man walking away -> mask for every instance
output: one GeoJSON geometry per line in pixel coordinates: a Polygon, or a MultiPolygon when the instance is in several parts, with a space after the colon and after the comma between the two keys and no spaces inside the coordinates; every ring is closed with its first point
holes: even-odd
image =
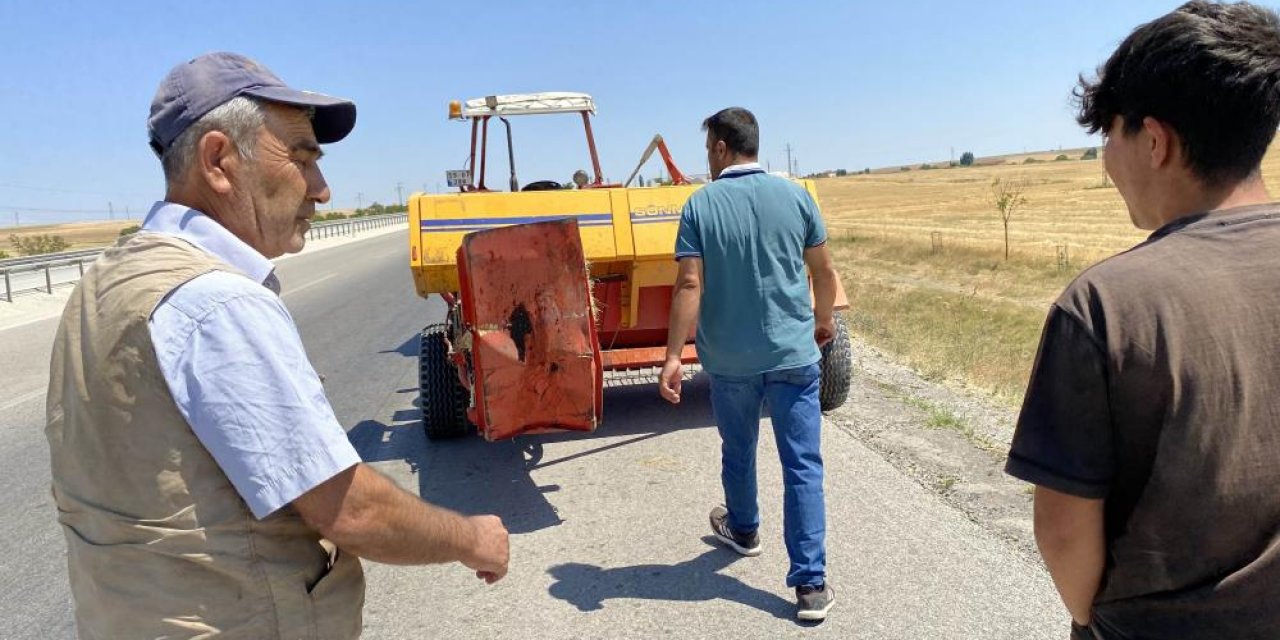
{"type": "Polygon", "coordinates": [[[727,108],[704,120],[708,158],[714,182],[694,193],[683,208],[676,250],[679,269],[671,315],[667,356],[661,376],[660,394],[674,404],[680,401],[682,373],[680,355],[696,323],[698,356],[711,378],[712,405],[722,440],[722,479],[726,506],[711,510],[711,527],[717,538],[742,555],[755,556],[761,553],[755,461],[762,404],[767,400],[784,474],[784,537],[791,565],[785,583],[796,590],[800,620],[823,620],[834,602],[834,590],[826,578],[823,464],[820,448],[819,347],[835,337],[834,308],[837,277],[827,248],[825,228],[817,206],[806,190],[792,181],[766,174],[757,161],[759,139],[757,119],[744,108],[727,108]],[[810,298],[810,273],[814,301],[810,298]]]}

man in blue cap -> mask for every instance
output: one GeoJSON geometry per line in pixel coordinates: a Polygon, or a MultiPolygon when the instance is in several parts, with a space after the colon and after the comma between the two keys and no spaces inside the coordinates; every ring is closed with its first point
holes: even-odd
{"type": "Polygon", "coordinates": [[[322,144],[340,141],[353,129],[357,110],[351,101],[289,88],[266,68],[240,55],[213,52],[175,67],[158,88],[148,122],[151,147],[162,162],[168,193],[150,211],[139,233],[124,239],[95,262],[68,301],[53,349],[47,421],[54,495],[68,546],[68,568],[81,638],[227,636],[251,638],[352,638],[360,635],[364,585],[359,557],[394,564],[461,562],[490,583],[505,576],[508,558],[507,532],[496,516],[467,517],[429,505],[364,465],[339,426],[284,305],[270,258],[301,250],[316,203],[328,202],[329,190],[318,165],[322,144]]]}

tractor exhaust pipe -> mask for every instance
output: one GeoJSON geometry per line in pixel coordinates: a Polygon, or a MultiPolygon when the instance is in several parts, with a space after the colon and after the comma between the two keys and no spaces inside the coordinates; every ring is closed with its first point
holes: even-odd
{"type": "Polygon", "coordinates": [[[510,188],[511,192],[515,192],[519,191],[519,185],[516,174],[512,137],[510,123],[505,117],[500,117],[500,119],[506,127],[506,132],[508,145],[508,149],[510,173],[510,188]]]}

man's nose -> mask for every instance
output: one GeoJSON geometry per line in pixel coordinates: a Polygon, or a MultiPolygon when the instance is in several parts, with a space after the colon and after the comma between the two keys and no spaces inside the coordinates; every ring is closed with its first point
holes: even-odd
{"type": "Polygon", "coordinates": [[[308,182],[308,197],[317,203],[324,204],[329,202],[331,195],[330,190],[321,170],[317,166],[314,170],[312,178],[308,182]]]}

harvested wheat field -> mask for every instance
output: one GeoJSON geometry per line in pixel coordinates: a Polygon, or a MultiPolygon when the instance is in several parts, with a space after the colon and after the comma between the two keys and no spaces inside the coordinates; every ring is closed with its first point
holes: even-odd
{"type": "MultiPolygon", "coordinates": [[[[1117,190],[1105,179],[1102,160],[1079,160],[1084,149],[979,160],[975,167],[902,170],[896,167],[862,175],[818,180],[818,192],[839,267],[853,306],[850,316],[855,335],[904,359],[926,376],[970,385],[1016,405],[1020,400],[1045,314],[1056,295],[1084,268],[1141,242],[1148,234],[1133,227],[1117,190]],[[1009,223],[1010,258],[1005,261],[1002,222],[991,201],[991,184],[995,180],[1026,180],[1026,203],[1016,210],[1009,223]],[[1062,153],[1072,160],[1054,161],[1062,153]],[[1025,164],[1027,156],[1040,161],[1025,164]]],[[[1263,165],[1264,177],[1273,195],[1280,194],[1280,158],[1274,145],[1263,165]]]]}
{"type": "Polygon", "coordinates": [[[68,250],[102,247],[113,243],[119,236],[122,229],[140,224],[139,220],[124,220],[105,222],[86,222],[40,225],[33,225],[0,229],[0,249],[12,255],[16,254],[10,238],[15,235],[21,238],[43,235],[59,236],[69,244],[68,250]]]}

